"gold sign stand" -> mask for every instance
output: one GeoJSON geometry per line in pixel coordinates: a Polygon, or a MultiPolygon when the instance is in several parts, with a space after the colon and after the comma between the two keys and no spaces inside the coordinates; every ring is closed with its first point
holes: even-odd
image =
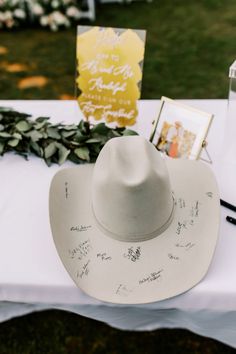
{"type": "Polygon", "coordinates": [[[144,57],[145,31],[137,30],[79,26],[77,38],[77,60],[78,64],[77,68],[78,76],[76,81],[79,92],[78,97],[78,103],[84,115],[87,120],[104,121],[107,123],[114,123],[121,127],[135,125],[138,112],[137,107],[137,101],[140,97],[140,91],[142,76],[142,65],[144,57]]]}

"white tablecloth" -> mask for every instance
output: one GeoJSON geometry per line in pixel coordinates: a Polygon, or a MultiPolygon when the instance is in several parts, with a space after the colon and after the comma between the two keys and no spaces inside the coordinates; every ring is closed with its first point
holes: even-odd
{"type": "MultiPolygon", "coordinates": [[[[236,227],[225,221],[225,215],[231,213],[222,207],[222,219],[219,239],[213,261],[206,276],[199,284],[189,291],[179,296],[163,301],[149,304],[128,306],[104,303],[88,296],[76,287],[64,268],[57,254],[50,231],[48,211],[48,193],[51,180],[57,170],[73,165],[68,163],[60,167],[55,165],[49,168],[39,159],[32,156],[26,161],[20,157],[11,153],[0,158],[0,321],[34,311],[56,308],[68,310],[92,318],[103,321],[117,328],[132,330],[149,330],[162,327],[170,327],[186,328],[199,334],[211,337],[236,347],[236,259],[235,255],[236,245],[236,227]]],[[[23,112],[31,113],[35,116],[50,116],[53,122],[78,122],[82,117],[75,101],[0,101],[0,106],[10,106],[23,112]]],[[[220,147],[220,139],[225,120],[226,106],[226,100],[190,100],[185,102],[192,106],[216,114],[208,136],[208,150],[213,161],[212,167],[218,174],[216,162],[220,147]]],[[[160,101],[140,101],[139,108],[139,116],[137,128],[142,135],[149,137],[151,122],[156,116],[160,101]]]]}

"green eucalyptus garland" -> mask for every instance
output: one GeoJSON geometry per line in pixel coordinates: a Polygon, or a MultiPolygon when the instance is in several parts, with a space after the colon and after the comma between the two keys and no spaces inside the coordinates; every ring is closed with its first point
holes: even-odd
{"type": "Polygon", "coordinates": [[[52,124],[49,117],[38,117],[36,120],[30,119],[31,115],[18,112],[9,108],[0,107],[0,155],[2,156],[7,152],[13,151],[17,154],[23,156],[26,160],[31,153],[43,159],[49,167],[52,163],[63,164],[67,159],[77,164],[85,162],[94,162],[105,143],[110,139],[114,137],[119,137],[127,135],[138,135],[134,131],[124,128],[111,128],[102,123],[92,126],[89,122],[81,120],[78,125],[74,124],[66,125],[61,123],[57,124],[52,124]]]}

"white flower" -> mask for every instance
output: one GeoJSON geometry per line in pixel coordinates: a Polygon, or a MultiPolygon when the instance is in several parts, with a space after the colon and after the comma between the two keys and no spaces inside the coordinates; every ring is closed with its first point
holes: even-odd
{"type": "Polygon", "coordinates": [[[13,15],[14,16],[17,18],[22,19],[26,18],[26,14],[25,13],[23,10],[18,8],[19,9],[14,10],[13,15]]]}
{"type": "Polygon", "coordinates": [[[43,26],[47,26],[49,23],[49,17],[47,16],[42,16],[40,19],[40,24],[43,26]]]}
{"type": "Polygon", "coordinates": [[[44,12],[42,6],[39,4],[37,3],[32,6],[32,11],[34,15],[39,16],[43,14],[44,12]]]}
{"type": "Polygon", "coordinates": [[[54,11],[51,15],[52,21],[59,25],[59,26],[62,25],[66,25],[66,22],[68,22],[67,18],[60,12],[58,11],[54,11]]]}
{"type": "Polygon", "coordinates": [[[11,2],[11,6],[15,7],[15,6],[20,4],[20,0],[12,0],[11,2]]]}
{"type": "Polygon", "coordinates": [[[80,18],[80,11],[74,6],[70,6],[66,11],[66,15],[70,17],[72,17],[76,19],[80,18]]]}
{"type": "Polygon", "coordinates": [[[10,20],[12,20],[13,16],[12,17],[12,12],[9,11],[5,11],[4,16],[5,21],[10,20]]]}
{"type": "Polygon", "coordinates": [[[3,22],[5,20],[5,16],[3,12],[0,12],[0,22],[3,22]]]}
{"type": "Polygon", "coordinates": [[[71,22],[67,19],[65,23],[65,27],[69,28],[71,24],[71,22]]]}
{"type": "Polygon", "coordinates": [[[58,27],[55,22],[52,22],[50,25],[50,29],[55,32],[56,31],[58,30],[58,27]]]}
{"type": "Polygon", "coordinates": [[[8,19],[6,22],[6,27],[8,28],[12,28],[14,25],[15,24],[13,19],[11,18],[12,19],[8,19]]]}
{"type": "Polygon", "coordinates": [[[59,4],[59,1],[57,0],[53,0],[51,4],[53,8],[58,8],[59,4]]]}

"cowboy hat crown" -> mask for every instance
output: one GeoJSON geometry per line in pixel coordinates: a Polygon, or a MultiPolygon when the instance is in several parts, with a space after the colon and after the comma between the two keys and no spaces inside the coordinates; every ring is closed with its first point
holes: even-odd
{"type": "Polygon", "coordinates": [[[154,146],[144,138],[136,136],[130,136],[130,137],[116,138],[110,140],[103,148],[96,162],[93,174],[92,187],[92,204],[94,215],[98,223],[105,233],[114,238],[124,241],[141,241],[152,238],[165,230],[172,220],[174,202],[173,201],[169,176],[167,168],[160,154],[158,154],[154,146]]]}

